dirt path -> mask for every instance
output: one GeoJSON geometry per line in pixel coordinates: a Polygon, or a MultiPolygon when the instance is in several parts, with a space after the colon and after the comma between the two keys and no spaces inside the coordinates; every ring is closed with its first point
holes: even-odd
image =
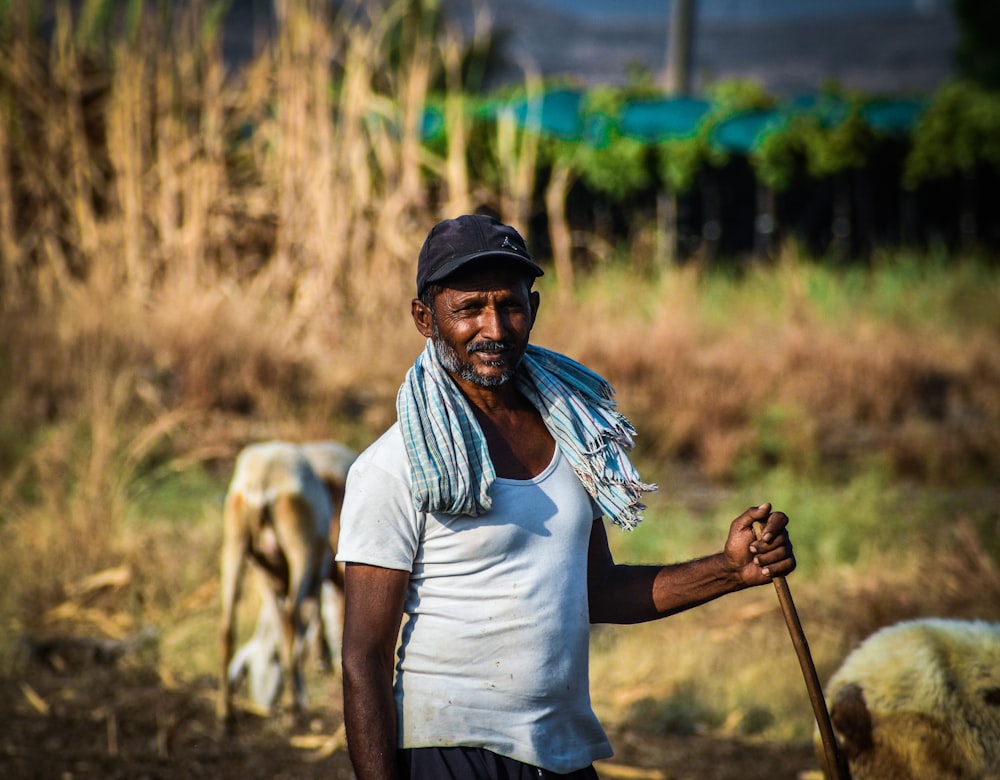
{"type": "MultiPolygon", "coordinates": [[[[353,774],[343,746],[339,706],[318,706],[308,725],[287,732],[278,719],[241,713],[234,739],[223,741],[215,723],[212,681],[167,687],[154,669],[94,667],[71,675],[31,666],[19,678],[0,678],[0,778],[155,778],[162,780],[197,778],[319,778],[351,780],[353,774]]],[[[599,768],[602,778],[736,779],[796,780],[802,771],[816,767],[808,745],[746,744],[706,737],[653,737],[622,733],[611,733],[617,756],[599,768]]]]}

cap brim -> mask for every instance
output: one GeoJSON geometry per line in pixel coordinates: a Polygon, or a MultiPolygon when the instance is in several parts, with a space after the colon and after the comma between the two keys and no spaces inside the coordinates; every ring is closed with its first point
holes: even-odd
{"type": "Polygon", "coordinates": [[[522,254],[494,249],[490,249],[453,258],[442,264],[424,281],[424,285],[440,282],[466,266],[490,258],[504,258],[515,261],[526,271],[536,277],[544,274],[544,270],[532,260],[522,254]]]}

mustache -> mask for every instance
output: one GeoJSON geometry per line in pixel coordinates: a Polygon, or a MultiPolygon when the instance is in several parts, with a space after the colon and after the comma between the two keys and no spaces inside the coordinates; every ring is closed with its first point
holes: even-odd
{"type": "Polygon", "coordinates": [[[501,341],[480,341],[469,344],[466,349],[469,356],[475,352],[500,353],[509,350],[512,346],[509,342],[501,341]]]}

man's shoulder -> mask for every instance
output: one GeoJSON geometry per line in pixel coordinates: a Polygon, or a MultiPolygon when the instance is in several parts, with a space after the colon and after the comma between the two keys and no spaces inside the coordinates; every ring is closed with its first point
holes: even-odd
{"type": "Polygon", "coordinates": [[[373,442],[361,452],[356,461],[357,465],[374,466],[391,474],[402,476],[408,473],[408,463],[405,446],[399,422],[397,421],[386,430],[373,442]]]}

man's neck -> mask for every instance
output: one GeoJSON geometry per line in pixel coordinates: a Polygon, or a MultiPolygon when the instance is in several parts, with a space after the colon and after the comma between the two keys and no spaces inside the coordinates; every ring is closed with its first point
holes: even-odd
{"type": "Polygon", "coordinates": [[[458,386],[467,399],[484,434],[496,474],[501,477],[515,479],[529,479],[535,477],[547,468],[552,459],[555,443],[538,411],[516,388],[512,381],[496,388],[485,388],[456,380],[458,386]]]}

